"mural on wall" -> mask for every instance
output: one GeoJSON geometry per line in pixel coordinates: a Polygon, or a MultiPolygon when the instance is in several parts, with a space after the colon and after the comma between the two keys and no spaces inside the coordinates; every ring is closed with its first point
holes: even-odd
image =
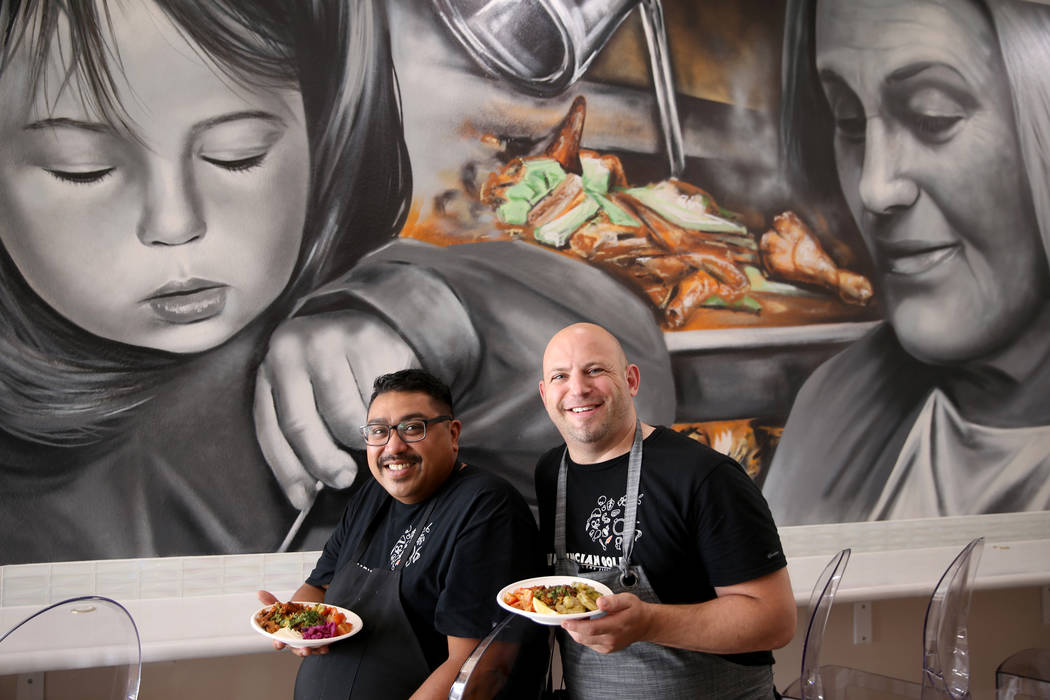
{"type": "Polygon", "coordinates": [[[394,238],[407,211],[410,176],[391,64],[383,2],[232,2],[4,3],[0,186],[0,231],[4,248],[3,422],[0,561],[13,562],[319,548],[335,524],[357,471],[354,455],[374,375],[413,364],[424,365],[450,381],[470,432],[463,439],[465,457],[515,476],[524,491],[538,447],[557,439],[536,396],[534,365],[548,336],[569,322],[592,319],[621,332],[654,381],[643,400],[656,416],[673,421],[673,386],[661,335],[647,308],[613,280],[547,250],[510,243],[448,249],[416,241],[393,242],[363,262],[359,258],[394,238]],[[273,329],[294,310],[295,320],[273,329]]]}
{"type": "Polygon", "coordinates": [[[1035,3],[989,0],[984,3],[894,0],[872,3],[820,0],[789,4],[784,139],[804,176],[832,170],[873,258],[887,322],[809,377],[794,406],[764,489],[780,523],[795,523],[907,518],[1050,509],[1050,309],[1050,205],[1047,107],[1050,87],[1044,67],[1050,64],[1050,8],[1035,3]]]}
{"type": "Polygon", "coordinates": [[[310,9],[251,3],[124,3],[4,2],[0,5],[4,40],[0,78],[0,237],[2,241],[2,466],[0,560],[7,562],[260,550],[276,547],[295,512],[267,467],[253,435],[250,408],[255,369],[269,333],[301,293],[391,236],[408,206],[407,154],[397,128],[396,98],[383,42],[367,47],[364,37],[381,35],[383,26],[357,5],[310,9]],[[345,13],[364,38],[355,43],[323,29],[345,13]],[[325,82],[298,79],[323,73],[325,82]]]}
{"type": "Polygon", "coordinates": [[[1021,2],[976,6],[945,21],[941,3],[851,3],[675,2],[582,1],[545,3],[571,12],[547,15],[525,3],[298,1],[0,2],[4,35],[0,64],[0,312],[5,330],[0,342],[0,563],[320,548],[354,483],[372,377],[407,365],[425,366],[451,383],[463,424],[463,458],[503,473],[531,499],[534,458],[558,439],[536,394],[539,358],[549,336],[569,322],[595,320],[619,335],[642,373],[641,413],[736,456],[760,482],[781,524],[1048,508],[1047,293],[1047,161],[1040,153],[1039,66],[1046,65],[1047,9],[1021,2]],[[852,33],[871,20],[860,10],[916,28],[925,39],[864,48],[852,33]],[[913,200],[873,204],[893,168],[908,173],[913,200]]]}

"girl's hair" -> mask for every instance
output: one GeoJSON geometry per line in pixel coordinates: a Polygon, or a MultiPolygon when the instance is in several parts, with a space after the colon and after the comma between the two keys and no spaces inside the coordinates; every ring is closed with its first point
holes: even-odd
{"type": "MultiPolygon", "coordinates": [[[[1050,74],[1046,69],[1050,64],[1050,7],[1026,0],[975,0],[976,4],[989,18],[996,32],[1012,96],[1016,130],[1045,253],[1050,259],[1050,74]]],[[[833,176],[837,169],[831,135],[834,128],[833,119],[817,75],[815,49],[816,0],[787,0],[782,68],[781,133],[781,162],[786,177],[803,193],[818,199],[841,197],[838,178],[833,176]]]]}
{"type": "MultiPolygon", "coordinates": [[[[182,33],[230,76],[246,84],[298,87],[302,93],[311,153],[311,189],[301,248],[292,278],[273,308],[275,317],[287,311],[295,298],[352,266],[361,256],[395,236],[407,214],[411,190],[411,176],[382,0],[154,0],[182,33]]],[[[0,428],[18,437],[46,444],[79,444],[100,439],[137,406],[148,400],[153,390],[185,357],[97,338],[61,317],[31,290],[5,251],[0,252],[0,428]]],[[[78,77],[82,98],[117,126],[127,126],[115,91],[114,66],[120,67],[106,43],[109,10],[105,0],[4,0],[0,5],[0,75],[6,70],[16,49],[24,44],[30,56],[30,85],[39,90],[43,68],[59,23],[68,20],[71,46],[70,72],[78,77]]]]}

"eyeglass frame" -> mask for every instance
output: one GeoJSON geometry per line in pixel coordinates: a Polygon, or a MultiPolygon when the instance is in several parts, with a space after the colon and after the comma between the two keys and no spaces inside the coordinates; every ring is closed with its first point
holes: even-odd
{"type": "Polygon", "coordinates": [[[440,415],[428,419],[416,418],[404,420],[395,425],[380,423],[370,423],[360,426],[359,430],[367,446],[377,447],[387,445],[392,435],[395,431],[401,440],[407,444],[420,442],[426,439],[429,426],[433,423],[455,420],[451,415],[440,415]],[[404,425],[413,423],[423,423],[423,433],[419,438],[407,439],[402,432],[404,425]],[[387,430],[386,440],[380,443],[369,442],[368,434],[369,428],[383,427],[387,430]]]}

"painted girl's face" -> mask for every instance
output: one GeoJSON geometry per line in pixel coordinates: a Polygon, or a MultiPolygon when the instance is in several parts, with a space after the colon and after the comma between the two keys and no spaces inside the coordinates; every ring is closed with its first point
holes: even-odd
{"type": "Polygon", "coordinates": [[[817,66],[836,124],[834,142],[841,187],[877,266],[889,318],[902,344],[911,354],[926,361],[952,363],[985,357],[1015,340],[1045,302],[1048,289],[1047,266],[1020,154],[1010,93],[995,34],[989,20],[972,3],[955,0],[819,0],[817,17],[817,66]]]}
{"type": "Polygon", "coordinates": [[[96,335],[124,343],[179,353],[197,352],[217,346],[242,329],[275,300],[291,277],[302,239],[309,180],[309,153],[301,96],[297,91],[245,87],[208,62],[199,47],[189,44],[160,10],[149,2],[111,3],[112,32],[109,41],[117,96],[133,132],[117,129],[79,96],[88,89],[75,80],[63,87],[69,45],[65,27],[53,40],[43,87],[26,85],[30,57],[22,50],[0,80],[0,240],[32,289],[65,318],[96,335]]]}

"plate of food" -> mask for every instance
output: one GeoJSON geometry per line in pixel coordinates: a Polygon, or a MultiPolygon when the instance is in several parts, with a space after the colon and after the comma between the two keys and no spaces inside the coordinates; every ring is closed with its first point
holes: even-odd
{"type": "Polygon", "coordinates": [[[498,594],[497,601],[499,605],[510,612],[522,615],[538,623],[548,625],[560,625],[562,621],[594,617],[602,614],[595,603],[599,597],[613,594],[608,586],[588,578],[569,576],[542,576],[523,580],[505,586],[498,594]]]}
{"type": "Polygon", "coordinates": [[[363,626],[361,618],[350,610],[322,603],[291,601],[264,606],[251,615],[251,627],[264,636],[296,648],[312,648],[331,644],[348,638],[359,632],[363,626]]]}

